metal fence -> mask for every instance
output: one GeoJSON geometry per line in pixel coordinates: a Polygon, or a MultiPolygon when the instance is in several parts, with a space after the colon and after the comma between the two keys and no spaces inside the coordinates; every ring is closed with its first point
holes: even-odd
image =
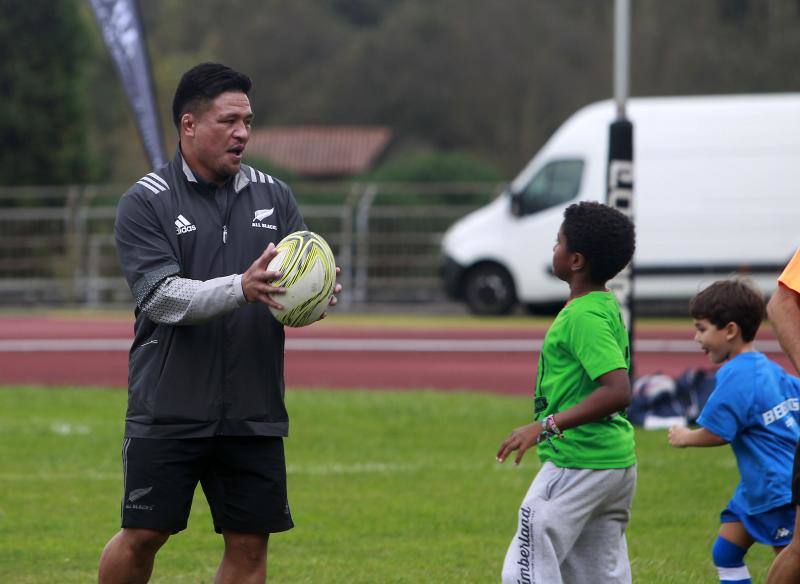
{"type": "MultiPolygon", "coordinates": [[[[437,302],[445,299],[439,274],[441,236],[452,222],[494,198],[505,186],[497,183],[296,183],[292,185],[308,227],[327,238],[342,269],[340,279],[345,288],[339,302],[343,308],[372,303],[419,302],[437,302]]],[[[132,299],[117,262],[113,232],[115,202],[127,185],[88,185],[64,187],[17,187],[0,189],[0,306],[62,305],[94,307],[132,304],[132,299]]]]}

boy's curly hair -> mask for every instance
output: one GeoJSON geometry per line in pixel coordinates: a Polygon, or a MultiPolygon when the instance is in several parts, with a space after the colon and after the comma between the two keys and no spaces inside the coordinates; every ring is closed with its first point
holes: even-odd
{"type": "Polygon", "coordinates": [[[591,280],[596,283],[604,284],[622,270],[632,259],[635,249],[635,229],[631,220],[618,210],[600,203],[585,201],[568,206],[565,211],[562,227],[568,251],[580,253],[587,259],[591,280]]]}
{"type": "Polygon", "coordinates": [[[696,319],[707,319],[719,329],[731,322],[735,323],[739,326],[744,341],[749,342],[753,340],[765,315],[766,304],[763,295],[754,286],[751,282],[743,278],[731,278],[715,282],[693,297],[690,302],[690,315],[696,319]]]}

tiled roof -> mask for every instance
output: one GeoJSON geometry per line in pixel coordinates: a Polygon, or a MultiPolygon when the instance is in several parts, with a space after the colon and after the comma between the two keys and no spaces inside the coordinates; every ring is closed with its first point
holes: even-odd
{"type": "Polygon", "coordinates": [[[257,129],[252,131],[247,149],[250,155],[268,160],[279,166],[304,176],[315,177],[330,177],[356,175],[370,169],[387,146],[392,134],[388,127],[378,126],[288,126],[257,129]]]}

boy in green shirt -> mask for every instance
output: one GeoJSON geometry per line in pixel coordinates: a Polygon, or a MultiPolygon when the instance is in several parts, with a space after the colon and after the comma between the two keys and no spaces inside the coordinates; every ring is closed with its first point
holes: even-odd
{"type": "Polygon", "coordinates": [[[617,301],[605,284],[630,262],[635,248],[634,225],[623,213],[599,203],[583,202],[567,207],[553,253],[553,274],[569,284],[570,297],[546,334],[539,359],[535,404],[535,422],[515,429],[501,445],[496,458],[501,463],[515,450],[518,465],[528,448],[537,443],[542,466],[520,506],[517,531],[506,554],[502,575],[504,583],[546,584],[631,583],[631,577],[625,536],[636,479],[636,464],[633,429],[623,414],[631,399],[629,341],[617,301]]]}

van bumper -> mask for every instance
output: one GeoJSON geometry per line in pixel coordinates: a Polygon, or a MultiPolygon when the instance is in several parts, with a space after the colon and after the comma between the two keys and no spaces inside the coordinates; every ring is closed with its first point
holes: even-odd
{"type": "Polygon", "coordinates": [[[440,269],[440,273],[443,281],[445,293],[449,298],[457,300],[464,300],[462,281],[465,271],[465,267],[458,263],[449,256],[445,256],[440,269]]]}

